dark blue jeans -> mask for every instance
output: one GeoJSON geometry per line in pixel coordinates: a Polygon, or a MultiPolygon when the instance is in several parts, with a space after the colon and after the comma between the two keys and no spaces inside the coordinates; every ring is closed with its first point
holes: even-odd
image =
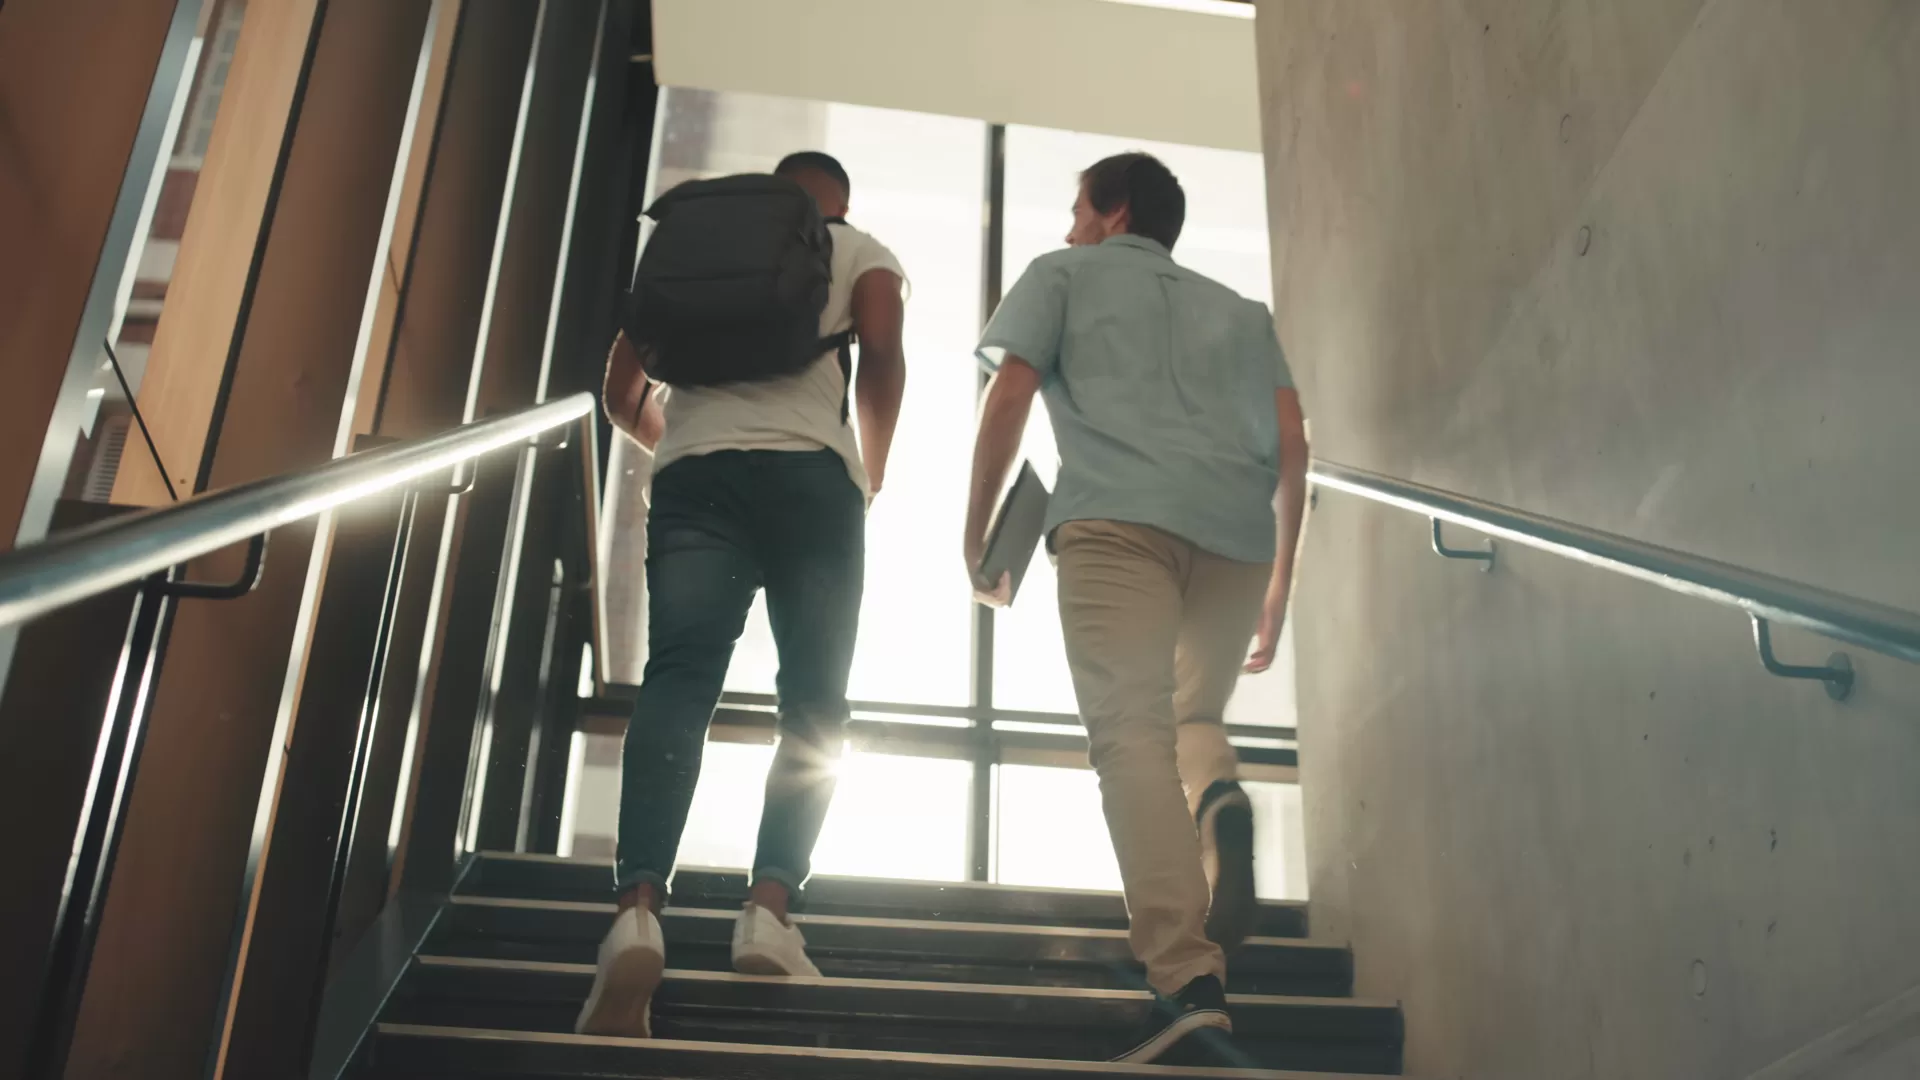
{"type": "Polygon", "coordinates": [[[649,658],[625,741],[616,874],[620,891],[648,882],[665,894],[696,786],[707,730],[755,593],[763,587],[778,657],[779,743],[769,772],[753,870],[755,879],[778,880],[796,893],[811,872],[811,856],[830,803],[848,715],[846,692],[863,589],[865,501],[837,453],[823,452],[725,451],[678,460],[654,476],[648,526],[649,658]]]}

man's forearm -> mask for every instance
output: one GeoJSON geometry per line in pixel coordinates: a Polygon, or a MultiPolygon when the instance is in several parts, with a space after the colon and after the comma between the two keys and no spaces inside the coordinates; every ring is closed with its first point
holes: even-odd
{"type": "Polygon", "coordinates": [[[1269,587],[1269,597],[1286,595],[1290,588],[1306,501],[1308,449],[1304,443],[1287,451],[1282,464],[1277,503],[1276,555],[1269,587]]]}
{"type": "Polygon", "coordinates": [[[862,461],[875,492],[882,487],[903,398],[906,378],[904,357],[897,352],[880,356],[873,349],[863,345],[855,387],[862,461]]]}
{"type": "Polygon", "coordinates": [[[664,432],[664,417],[657,393],[652,393],[648,378],[631,343],[621,333],[610,348],[603,388],[604,412],[613,425],[651,452],[664,432]]]}
{"type": "Polygon", "coordinates": [[[654,452],[665,433],[666,423],[658,389],[654,388],[647,392],[634,428],[630,433],[637,443],[650,454],[654,452]]]}
{"type": "MultiPolygon", "coordinates": [[[[1005,486],[1024,433],[1031,404],[1031,396],[997,395],[990,389],[981,412],[973,459],[966,525],[966,536],[969,544],[978,547],[984,542],[999,493],[1005,486]]],[[[980,553],[969,548],[970,558],[980,553]]]]}

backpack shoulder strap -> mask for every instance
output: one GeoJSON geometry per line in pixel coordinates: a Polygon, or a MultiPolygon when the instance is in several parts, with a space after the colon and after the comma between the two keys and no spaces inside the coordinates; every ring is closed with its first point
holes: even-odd
{"type": "MultiPolygon", "coordinates": [[[[832,350],[837,353],[845,387],[843,394],[842,417],[843,425],[850,420],[850,396],[852,391],[853,369],[851,348],[858,336],[851,329],[822,339],[820,345],[822,351],[832,350]]],[[[839,225],[851,227],[843,216],[832,216],[823,218],[824,225],[839,225]]]]}
{"type": "Polygon", "coordinates": [[[820,339],[820,351],[836,351],[843,378],[842,423],[848,423],[850,415],[850,398],[853,380],[852,346],[857,339],[856,333],[851,329],[820,339]]]}

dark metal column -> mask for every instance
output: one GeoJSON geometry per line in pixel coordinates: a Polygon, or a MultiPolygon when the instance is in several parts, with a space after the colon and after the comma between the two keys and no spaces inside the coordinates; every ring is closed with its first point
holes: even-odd
{"type": "Polygon", "coordinates": [[[393,642],[383,669],[383,684],[378,695],[367,766],[336,926],[335,961],[342,957],[374,921],[392,891],[390,840],[402,778],[416,725],[414,711],[422,665],[421,646],[428,633],[429,608],[450,499],[443,494],[424,494],[414,502],[411,538],[394,617],[393,642]]]}
{"type": "MultiPolygon", "coordinates": [[[[510,189],[478,399],[483,409],[516,407],[545,397],[551,372],[558,306],[564,298],[573,224],[569,217],[579,191],[591,101],[604,27],[604,4],[549,2],[540,21],[540,35],[524,102],[524,131],[510,189]]],[[[481,792],[475,837],[479,848],[513,850],[522,842],[530,778],[528,768],[541,718],[541,676],[547,665],[564,497],[578,473],[576,448],[562,449],[550,443],[537,454],[524,516],[508,543],[517,569],[497,683],[484,724],[481,792]]]]}
{"type": "Polygon", "coordinates": [[[511,595],[506,550],[513,517],[518,514],[525,452],[493,454],[479,463],[473,491],[462,497],[441,654],[438,661],[430,714],[424,718],[414,769],[414,783],[398,856],[401,888],[444,894],[454,881],[458,856],[467,850],[465,826],[481,731],[493,683],[499,624],[511,595]]]}
{"type": "Polygon", "coordinates": [[[587,525],[587,509],[598,495],[591,470],[581,467],[580,456],[592,453],[591,425],[584,424],[573,432],[563,465],[569,475],[555,510],[560,525],[556,556],[557,569],[539,679],[538,711],[527,754],[527,771],[515,845],[518,850],[551,853],[557,852],[570,763],[571,740],[578,726],[583,703],[578,692],[583,666],[583,646],[592,640],[594,625],[593,601],[595,552],[587,525]]]}
{"type": "MultiPolygon", "coordinates": [[[[548,397],[600,388],[607,343],[613,338],[632,255],[628,234],[635,231],[640,197],[634,177],[644,177],[655,93],[649,64],[635,62],[636,40],[651,31],[645,4],[604,4],[597,60],[588,88],[576,157],[571,214],[558,268],[558,285],[545,355],[548,397]]],[[[515,846],[524,851],[557,852],[573,737],[583,706],[577,694],[585,644],[599,657],[596,588],[597,535],[592,527],[601,494],[598,465],[609,428],[595,418],[571,434],[561,497],[554,510],[560,526],[554,556],[559,566],[538,677],[538,710],[527,748],[527,768],[515,846]]]]}
{"type": "MultiPolygon", "coordinates": [[[[126,755],[112,752],[116,722],[130,715],[122,681],[146,667],[152,628],[130,638],[133,616],[144,607],[151,622],[158,598],[141,598],[139,586],[127,586],[40,618],[20,630],[15,668],[0,698],[0,819],[19,824],[9,844],[7,886],[0,889],[0,1076],[26,1075],[24,1056],[36,1018],[50,1008],[64,1013],[77,986],[81,923],[97,913],[90,867],[99,862],[83,853],[90,820],[112,800],[126,755]]],[[[102,504],[63,501],[56,510],[53,533],[125,512],[102,504]]]]}
{"type": "MultiPolygon", "coordinates": [[[[994,768],[998,761],[998,748],[992,726],[994,671],[994,610],[981,605],[974,605],[971,703],[979,712],[974,716],[973,773],[969,802],[969,875],[972,880],[987,881],[992,873],[994,806],[994,768]]],[[[993,123],[987,130],[986,199],[983,235],[982,288],[982,319],[989,319],[1001,300],[1005,207],[1005,125],[993,123]]],[[[978,383],[983,391],[987,381],[983,372],[978,383]]]]}
{"type": "MultiPolygon", "coordinates": [[[[425,161],[415,163],[422,176],[390,340],[375,342],[386,353],[374,422],[380,434],[404,438],[427,434],[461,422],[483,374],[476,371],[498,257],[496,241],[512,196],[512,172],[541,5],[531,0],[461,5],[425,161]]],[[[403,664],[411,676],[387,714],[405,722],[397,757],[384,747],[376,787],[395,792],[398,843],[388,881],[378,880],[386,858],[386,836],[362,844],[351,894],[356,922],[387,892],[413,884],[430,891],[450,882],[487,647],[517,456],[498,453],[482,465],[473,490],[450,505],[446,498],[422,502],[419,541],[397,619],[418,630],[420,653],[403,664]]]]}
{"type": "Polygon", "coordinates": [[[278,806],[273,819],[230,1011],[229,1039],[221,1061],[225,1076],[296,1076],[305,1069],[313,1021],[327,969],[344,871],[392,627],[393,602],[401,582],[414,496],[402,493],[359,503],[339,515],[333,527],[325,577],[306,660],[308,673],[282,766],[278,806]]]}
{"type": "MultiPolygon", "coordinates": [[[[502,206],[537,4],[516,0],[489,4],[448,3],[439,15],[436,44],[412,156],[401,163],[412,201],[401,208],[404,226],[393,240],[399,278],[380,299],[389,321],[372,341],[367,379],[374,383],[371,428],[383,436],[409,439],[458,425],[465,415],[499,217],[502,206]]],[[[395,618],[397,648],[389,667],[363,801],[369,814],[356,840],[340,921],[357,938],[396,894],[408,848],[406,828],[418,799],[425,748],[430,740],[440,668],[449,653],[448,591],[459,579],[460,527],[479,492],[470,490],[466,498],[423,493],[416,509],[416,533],[395,618]]]]}
{"type": "MultiPolygon", "coordinates": [[[[386,790],[400,794],[399,851],[391,875],[391,897],[360,943],[343,954],[323,1007],[316,1070],[346,1063],[434,917],[441,891],[454,877],[463,799],[491,607],[479,602],[441,601],[440,593],[469,597],[496,584],[503,538],[501,523],[507,511],[507,496],[484,474],[459,509],[466,522],[441,562],[430,562],[414,638],[448,636],[431,650],[424,674],[411,663],[406,685],[425,684],[416,702],[395,711],[408,729],[386,790]],[[466,553],[467,540],[492,547],[496,562],[466,553]],[[440,704],[462,684],[474,690],[458,703],[440,704]]],[[[397,326],[382,417],[385,433],[425,432],[458,420],[435,416],[456,377],[464,388],[474,344],[472,315],[481,300],[489,251],[478,240],[493,235],[491,220],[481,225],[477,170],[458,162],[476,155],[476,127],[490,119],[512,128],[513,108],[500,69],[488,74],[479,51],[461,46],[462,68],[452,72],[417,241],[410,250],[407,288],[397,326]],[[473,107],[483,93],[497,98],[492,112],[473,107]],[[445,332],[465,337],[450,348],[445,332]],[[458,295],[448,285],[465,273],[458,295]]],[[[548,366],[548,397],[597,388],[632,261],[632,240],[649,149],[654,93],[650,67],[630,61],[651,28],[645,0],[613,0],[606,4],[585,143],[548,366]]],[[[555,851],[570,739],[582,704],[575,699],[581,638],[594,632],[592,537],[561,542],[567,579],[541,673],[543,712],[533,745],[526,848],[555,851]]],[[[388,883],[385,833],[361,843],[355,914],[371,916],[388,883]]],[[[464,32],[494,33],[486,27],[511,12],[497,3],[470,9],[464,32]]],[[[561,508],[564,528],[586,530],[585,506],[561,508]]],[[[421,530],[418,551],[442,530],[438,524],[421,530]]],[[[597,505],[599,484],[585,480],[589,500],[597,505]]],[[[503,188],[496,175],[492,190],[496,208],[503,188]]]]}
{"type": "Polygon", "coordinates": [[[568,576],[557,585],[554,620],[549,636],[548,666],[542,672],[543,687],[541,721],[529,750],[528,780],[518,847],[524,851],[552,854],[558,852],[571,758],[571,746],[586,701],[576,693],[585,657],[581,646],[591,639],[591,580],[568,576]]]}
{"type": "Polygon", "coordinates": [[[529,777],[528,768],[543,701],[541,674],[550,650],[556,587],[556,569],[565,489],[573,473],[571,449],[543,448],[534,455],[524,506],[506,540],[505,559],[517,566],[512,593],[507,597],[497,632],[507,635],[482,724],[479,788],[474,848],[486,850],[516,850],[521,840],[529,777]]]}

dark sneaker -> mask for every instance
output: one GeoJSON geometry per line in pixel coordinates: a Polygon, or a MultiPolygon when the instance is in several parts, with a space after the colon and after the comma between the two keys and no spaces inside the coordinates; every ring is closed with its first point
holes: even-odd
{"type": "Polygon", "coordinates": [[[1221,982],[1215,976],[1207,975],[1195,979],[1169,999],[1156,995],[1146,1023],[1129,1043],[1129,1049],[1111,1060],[1122,1063],[1145,1063],[1159,1061],[1173,1053],[1184,1060],[1203,1048],[1198,1044],[1212,1039],[1223,1043],[1232,1030],[1221,982]]]}
{"type": "Polygon", "coordinates": [[[1212,897],[1206,928],[1207,937],[1231,955],[1252,931],[1258,912],[1254,875],[1254,830],[1250,801],[1237,781],[1217,781],[1204,793],[1196,816],[1212,897]]]}

